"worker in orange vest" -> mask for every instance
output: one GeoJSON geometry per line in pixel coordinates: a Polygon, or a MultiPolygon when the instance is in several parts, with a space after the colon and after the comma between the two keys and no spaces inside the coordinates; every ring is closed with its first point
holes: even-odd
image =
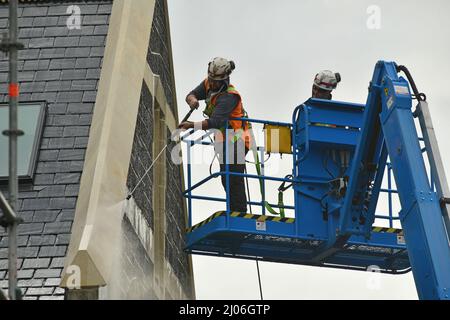
{"type": "MultiPolygon", "coordinates": [[[[232,172],[241,173],[245,173],[245,156],[249,150],[251,141],[250,137],[249,128],[250,124],[246,121],[240,120],[231,120],[234,118],[243,118],[247,116],[242,103],[242,98],[234,86],[230,82],[230,75],[235,68],[234,62],[223,58],[217,57],[208,64],[208,77],[187,95],[186,101],[189,106],[195,109],[199,107],[199,100],[205,100],[206,104],[206,108],[203,112],[207,119],[201,122],[183,122],[178,127],[185,130],[192,128],[196,129],[209,130],[214,129],[215,143],[215,150],[219,159],[221,172],[225,172],[225,145],[228,149],[228,158],[229,170],[232,172]],[[223,142],[228,134],[228,144],[223,142]]],[[[244,177],[230,175],[230,199],[231,211],[236,212],[247,212],[247,200],[244,181],[244,177]]],[[[226,177],[222,175],[222,184],[226,191],[226,177]]]]}

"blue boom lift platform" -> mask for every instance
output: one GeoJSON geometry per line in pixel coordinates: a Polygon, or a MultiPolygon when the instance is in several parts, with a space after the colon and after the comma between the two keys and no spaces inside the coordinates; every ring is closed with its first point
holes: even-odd
{"type": "MultiPolygon", "coordinates": [[[[355,270],[365,270],[375,267],[382,273],[401,274],[412,270],[420,299],[450,299],[449,191],[431,120],[425,95],[419,92],[408,70],[392,62],[379,61],[376,65],[365,105],[328,100],[310,99],[295,109],[291,124],[252,119],[244,119],[252,123],[288,129],[290,133],[293,164],[291,176],[284,178],[264,175],[264,160],[261,174],[243,174],[230,172],[227,164],[225,171],[214,173],[193,185],[190,161],[193,147],[213,144],[206,140],[210,133],[194,139],[193,131],[188,131],[181,139],[187,143],[187,164],[188,186],[184,193],[188,200],[189,224],[186,235],[186,252],[196,254],[355,270]],[[231,212],[229,198],[229,179],[233,174],[261,181],[262,198],[260,202],[247,202],[261,208],[261,215],[231,212]],[[288,217],[266,214],[265,185],[267,181],[291,182],[295,205],[270,204],[275,207],[295,210],[295,217],[288,217]],[[226,210],[217,212],[198,224],[192,225],[192,200],[218,201],[226,204],[226,210]],[[227,183],[226,199],[192,194],[195,190],[217,176],[225,176],[227,183]],[[382,215],[375,212],[381,192],[388,194],[389,215],[382,215]],[[398,214],[393,213],[392,196],[397,193],[402,208],[398,214]],[[375,219],[386,219],[390,227],[374,227],[375,219]],[[414,118],[419,118],[421,137],[417,133],[414,118]],[[393,228],[394,220],[400,220],[402,229],[393,228]],[[387,177],[388,187],[382,188],[383,177],[387,177]],[[416,109],[412,110],[412,99],[418,102],[416,109]],[[397,188],[393,190],[392,172],[397,188]],[[405,73],[407,80],[399,75],[400,71],[405,73]]],[[[261,159],[269,146],[257,147],[261,159]]]]}

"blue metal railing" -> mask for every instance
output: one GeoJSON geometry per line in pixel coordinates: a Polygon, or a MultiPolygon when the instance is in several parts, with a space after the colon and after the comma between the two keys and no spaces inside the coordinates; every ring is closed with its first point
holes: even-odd
{"type": "MultiPolygon", "coordinates": [[[[254,179],[262,181],[262,190],[261,201],[248,201],[247,204],[258,206],[262,208],[262,214],[265,215],[265,181],[271,181],[295,183],[299,182],[294,179],[283,178],[270,176],[266,176],[263,171],[258,175],[246,173],[231,172],[228,161],[225,161],[225,171],[216,172],[204,178],[200,181],[194,184],[192,182],[192,150],[195,145],[212,146],[215,144],[210,141],[204,141],[214,132],[210,130],[198,137],[193,137],[195,130],[189,129],[180,138],[187,146],[187,189],[182,193],[188,200],[188,219],[189,227],[192,226],[192,200],[199,200],[226,203],[226,221],[227,227],[229,222],[229,216],[231,212],[230,193],[230,176],[238,176],[250,179],[254,179]],[[193,191],[204,185],[213,179],[221,176],[225,176],[225,182],[226,198],[213,197],[198,195],[194,195],[193,191]]],[[[234,118],[233,120],[249,122],[255,124],[259,124],[292,127],[292,124],[288,123],[246,118],[234,118]]],[[[260,146],[256,149],[260,151],[261,162],[262,168],[264,165],[264,147],[260,146]]],[[[225,142],[225,154],[224,159],[229,159],[228,154],[228,144],[225,142]]],[[[292,205],[284,205],[283,208],[293,210],[296,208],[292,205]]],[[[226,136],[225,141],[230,141],[229,136],[231,130],[226,130],[226,136]]],[[[268,203],[272,208],[281,208],[278,204],[268,203]]],[[[256,143],[256,141],[251,142],[256,143]]]]}
{"type": "MultiPolygon", "coordinates": [[[[387,163],[386,166],[388,171],[387,173],[388,185],[387,189],[385,188],[381,188],[380,191],[388,194],[388,216],[379,214],[374,217],[378,219],[389,220],[389,227],[392,228],[394,221],[400,220],[398,213],[395,217],[393,214],[393,194],[398,194],[397,190],[392,188],[392,179],[393,169],[391,163],[387,163]]],[[[434,178],[432,170],[430,170],[430,186],[434,191],[435,185],[434,178]]],[[[427,151],[426,147],[421,148],[422,153],[428,152],[427,151]]],[[[419,141],[424,141],[423,137],[419,137],[419,141]]]]}
{"type": "MultiPolygon", "coordinates": [[[[199,137],[193,137],[195,130],[189,129],[181,136],[181,140],[187,144],[187,188],[182,195],[188,199],[188,217],[189,227],[192,226],[192,201],[195,200],[209,201],[221,203],[226,203],[226,218],[227,226],[229,222],[230,206],[230,176],[236,176],[263,181],[262,186],[262,190],[261,201],[248,201],[247,204],[261,207],[261,211],[264,216],[265,212],[265,182],[270,181],[300,183],[300,180],[283,178],[271,176],[266,176],[262,170],[261,176],[255,174],[231,172],[227,160],[225,163],[225,171],[216,172],[193,184],[192,179],[192,153],[193,147],[197,145],[208,146],[213,146],[214,142],[204,140],[212,135],[213,131],[207,131],[199,137]],[[226,197],[224,198],[199,195],[194,195],[193,192],[213,179],[221,176],[226,176],[226,197]]],[[[386,163],[388,184],[387,188],[381,188],[379,192],[388,193],[388,214],[375,214],[376,219],[388,220],[391,229],[394,222],[400,219],[397,212],[394,216],[393,209],[393,195],[399,192],[392,187],[392,167],[390,163],[386,163]]],[[[252,123],[292,127],[292,124],[288,123],[246,118],[237,118],[232,120],[246,121],[252,123]]],[[[260,157],[262,161],[261,165],[264,166],[264,161],[263,156],[265,148],[260,146],[256,148],[261,152],[260,157]]],[[[291,205],[284,205],[285,209],[295,210],[295,206],[291,205]]],[[[278,204],[268,203],[272,208],[281,208],[278,204]]],[[[225,145],[225,159],[228,159],[228,149],[225,145]]],[[[229,141],[229,129],[226,132],[226,141],[229,141]]],[[[293,150],[294,154],[297,151],[293,150]]]]}
{"type": "Polygon", "coordinates": [[[387,193],[388,195],[388,215],[375,215],[375,218],[389,221],[389,227],[393,229],[393,223],[395,220],[399,220],[399,217],[397,212],[397,216],[393,216],[393,201],[392,196],[393,194],[397,194],[398,192],[397,190],[392,188],[392,167],[391,163],[386,163],[387,171],[387,180],[388,185],[387,189],[383,188],[380,189],[380,192],[387,193]]]}

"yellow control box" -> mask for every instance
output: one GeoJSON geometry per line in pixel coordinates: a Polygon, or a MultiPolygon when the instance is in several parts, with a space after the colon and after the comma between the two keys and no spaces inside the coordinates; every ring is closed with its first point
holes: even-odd
{"type": "Polygon", "coordinates": [[[265,141],[265,149],[267,153],[293,154],[292,152],[291,128],[287,126],[271,125],[266,124],[264,127],[265,141]]]}

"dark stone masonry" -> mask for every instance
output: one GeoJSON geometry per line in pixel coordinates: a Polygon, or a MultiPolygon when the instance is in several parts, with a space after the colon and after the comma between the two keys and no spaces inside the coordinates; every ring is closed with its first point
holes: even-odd
{"type": "MultiPolygon", "coordinates": [[[[18,249],[19,285],[26,299],[65,299],[65,290],[59,287],[65,257],[67,253],[79,190],[101,71],[113,0],[55,1],[21,1],[19,8],[19,39],[26,48],[19,53],[20,102],[43,102],[46,106],[46,117],[33,182],[20,183],[18,212],[25,222],[19,226],[18,249]],[[81,29],[68,29],[67,22],[69,16],[66,9],[74,4],[81,9],[81,29]]],[[[171,162],[171,145],[166,152],[166,209],[165,252],[162,251],[188,297],[193,297],[193,281],[188,256],[183,252],[186,217],[182,189],[182,167],[171,162]]],[[[120,279],[121,297],[137,299],[156,299],[157,295],[152,287],[154,264],[129,219],[125,216],[122,222],[123,251],[119,271],[125,275],[120,279]]],[[[162,0],[157,0],[151,32],[147,61],[154,73],[159,74],[170,110],[176,116],[177,110],[166,2],[162,0]]],[[[154,106],[151,91],[143,81],[127,182],[128,189],[132,190],[147,170],[153,159],[154,106]]],[[[153,176],[150,171],[134,194],[134,200],[151,229],[155,231],[153,205],[153,176]]],[[[7,288],[8,252],[8,239],[6,231],[0,228],[0,288],[7,288]]],[[[7,103],[8,73],[9,64],[6,55],[0,55],[0,103],[7,103]]],[[[71,292],[71,298],[99,299],[99,290],[90,289],[71,292]]],[[[0,33],[8,30],[8,4],[0,2],[0,33]]],[[[8,197],[7,184],[0,184],[0,190],[8,197]]],[[[166,298],[172,297],[166,291],[166,298]]]]}

